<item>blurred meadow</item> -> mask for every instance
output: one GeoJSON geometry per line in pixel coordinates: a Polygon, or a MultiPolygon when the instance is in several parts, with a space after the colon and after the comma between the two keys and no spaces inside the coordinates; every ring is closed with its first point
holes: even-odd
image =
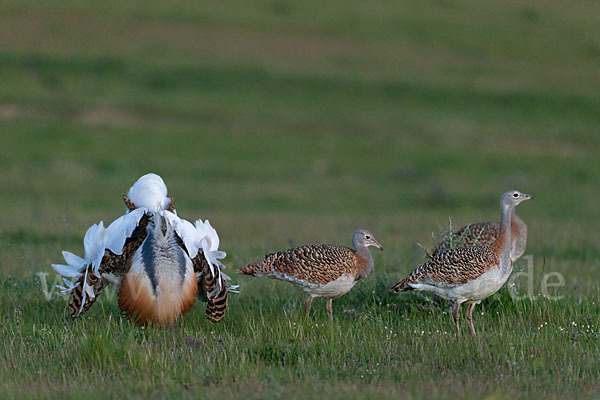
{"type": "Polygon", "coordinates": [[[70,1],[36,2],[3,0],[0,5],[0,392],[3,398],[155,396],[169,398],[465,398],[600,397],[600,230],[600,1],[413,1],[399,2],[250,0],[215,2],[157,1],[70,1]],[[45,299],[55,275],[49,264],[62,262],[61,249],[82,255],[84,231],[101,219],[107,224],[125,212],[121,196],[140,175],[151,171],[163,176],[181,217],[209,219],[219,233],[229,274],[242,286],[240,295],[231,295],[226,319],[213,326],[205,319],[203,302],[171,329],[138,328],[123,319],[109,291],[85,316],[71,323],[64,298],[45,299]],[[528,250],[533,269],[521,258],[514,268],[526,274],[476,308],[475,324],[480,336],[456,339],[445,302],[417,293],[390,295],[386,289],[424,260],[423,249],[444,226],[499,219],[498,195],[512,187],[535,196],[516,210],[529,226],[528,250]],[[303,312],[304,294],[279,281],[233,276],[236,268],[291,245],[322,242],[349,245],[350,233],[356,228],[369,228],[386,249],[373,252],[376,271],[333,305],[335,322],[328,321],[323,300],[316,300],[309,318],[303,312]],[[564,276],[564,285],[542,292],[543,275],[554,272],[564,276]],[[517,300],[509,294],[528,292],[534,297],[517,300]]]}

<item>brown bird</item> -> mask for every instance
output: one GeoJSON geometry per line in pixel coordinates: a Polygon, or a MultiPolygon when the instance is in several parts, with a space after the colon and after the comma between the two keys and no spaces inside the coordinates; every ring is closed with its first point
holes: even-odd
{"type": "Polygon", "coordinates": [[[224,274],[219,270],[224,266],[216,259],[225,257],[225,253],[218,251],[218,236],[208,222],[197,221],[194,225],[178,217],[173,211],[173,200],[166,197],[167,189],[160,175],[148,174],[140,178],[123,198],[128,209],[128,213],[117,219],[105,229],[102,222],[90,228],[84,237],[85,259],[68,252],[62,252],[68,265],[53,265],[56,271],[67,278],[73,278],[74,282],[64,279],[66,287],[60,286],[64,294],[71,293],[73,297],[70,306],[72,319],[84,313],[94,304],[101,291],[108,283],[112,283],[119,288],[118,297],[119,308],[139,325],[151,323],[161,326],[171,325],[194,306],[196,297],[207,303],[206,313],[209,320],[216,323],[223,317],[227,304],[227,287],[224,274]]]}
{"type": "Polygon", "coordinates": [[[472,320],[473,307],[484,299],[490,296],[500,289],[512,272],[511,247],[511,221],[514,208],[523,201],[530,199],[533,196],[513,190],[503,193],[500,200],[501,212],[500,230],[494,242],[489,245],[480,245],[460,247],[439,252],[423,264],[418,267],[406,278],[395,284],[389,291],[396,292],[415,290],[429,291],[454,303],[452,314],[456,325],[457,335],[459,334],[459,306],[465,302],[469,303],[466,316],[472,335],[476,335],[472,320]]]}
{"type": "Polygon", "coordinates": [[[320,296],[327,298],[326,308],[329,318],[333,320],[332,299],[340,297],[350,291],[357,282],[368,275],[373,269],[373,260],[368,247],[373,246],[383,250],[383,248],[370,232],[360,229],[353,233],[351,239],[354,249],[342,246],[318,244],[298,247],[266,255],[262,261],[239,268],[237,273],[259,277],[265,276],[290,282],[309,294],[306,304],[306,312],[310,311],[313,299],[320,296]]]}
{"type": "MultiPolygon", "coordinates": [[[[496,239],[500,231],[500,224],[493,222],[480,222],[467,225],[455,232],[451,232],[449,236],[439,243],[436,248],[430,251],[429,254],[432,258],[438,253],[458,246],[453,246],[453,243],[458,243],[459,247],[477,245],[491,245],[496,239]]],[[[511,260],[514,262],[520,258],[526,249],[527,233],[528,233],[527,226],[523,220],[517,216],[513,208],[511,219],[511,260]]]]}

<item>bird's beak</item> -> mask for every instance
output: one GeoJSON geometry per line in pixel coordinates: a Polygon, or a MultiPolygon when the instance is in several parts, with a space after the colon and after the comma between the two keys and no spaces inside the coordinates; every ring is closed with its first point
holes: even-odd
{"type": "Polygon", "coordinates": [[[533,199],[533,196],[529,194],[524,194],[525,200],[532,199],[533,199]]]}
{"type": "Polygon", "coordinates": [[[382,245],[377,241],[373,239],[374,245],[374,246],[383,251],[384,249],[382,245]]]}

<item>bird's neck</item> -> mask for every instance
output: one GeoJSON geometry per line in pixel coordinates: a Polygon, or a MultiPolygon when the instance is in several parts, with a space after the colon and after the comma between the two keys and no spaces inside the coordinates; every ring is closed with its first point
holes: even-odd
{"type": "Polygon", "coordinates": [[[500,230],[496,240],[492,246],[494,252],[499,259],[502,267],[506,265],[510,268],[511,233],[511,223],[514,207],[502,205],[501,211],[502,210],[500,226],[500,230]]]}
{"type": "Polygon", "coordinates": [[[355,246],[355,248],[356,254],[364,260],[366,268],[365,275],[369,274],[373,269],[374,267],[373,259],[368,247],[363,245],[364,246],[355,246]]]}
{"type": "MultiPolygon", "coordinates": [[[[511,225],[517,227],[517,233],[521,233],[521,234],[526,231],[527,227],[524,221],[516,214],[515,209],[514,207],[512,210],[511,221],[511,225]]],[[[512,238],[513,240],[516,238],[512,238]]]]}

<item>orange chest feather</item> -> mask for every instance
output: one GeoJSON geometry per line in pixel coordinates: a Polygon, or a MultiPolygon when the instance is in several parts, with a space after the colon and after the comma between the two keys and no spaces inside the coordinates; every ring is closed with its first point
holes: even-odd
{"type": "Polygon", "coordinates": [[[355,254],[355,268],[354,275],[357,280],[360,279],[364,278],[370,272],[369,269],[369,264],[368,260],[364,257],[358,254],[355,254]]]}
{"type": "Polygon", "coordinates": [[[182,285],[175,286],[159,285],[153,289],[150,279],[143,273],[131,271],[123,278],[119,292],[119,308],[130,318],[140,325],[146,325],[150,322],[162,326],[170,325],[176,322],[180,317],[194,306],[197,293],[197,283],[193,274],[187,276],[182,285]]]}

